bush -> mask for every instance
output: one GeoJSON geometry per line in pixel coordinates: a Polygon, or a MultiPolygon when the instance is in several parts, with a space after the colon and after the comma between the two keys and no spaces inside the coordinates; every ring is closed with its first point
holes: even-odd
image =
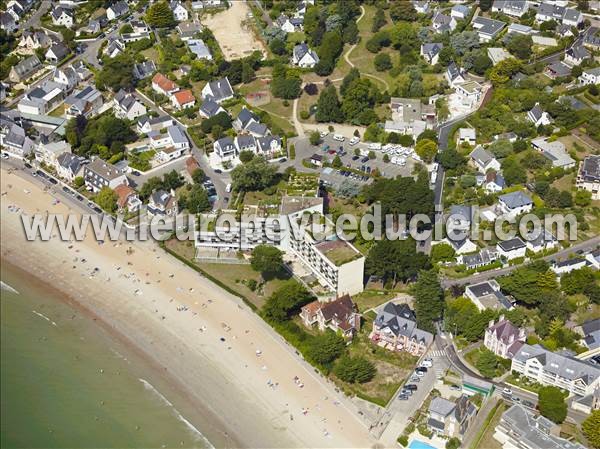
{"type": "Polygon", "coordinates": [[[363,357],[352,357],[347,355],[340,358],[337,362],[334,368],[334,374],[343,381],[350,383],[364,383],[370,381],[376,375],[376,368],[371,362],[363,357]]]}
{"type": "Polygon", "coordinates": [[[309,119],[310,115],[309,111],[303,110],[300,112],[300,117],[302,120],[306,120],[309,119]]]}
{"type": "Polygon", "coordinates": [[[408,438],[406,435],[402,435],[397,438],[397,441],[401,446],[406,447],[408,444],[408,438]]]}

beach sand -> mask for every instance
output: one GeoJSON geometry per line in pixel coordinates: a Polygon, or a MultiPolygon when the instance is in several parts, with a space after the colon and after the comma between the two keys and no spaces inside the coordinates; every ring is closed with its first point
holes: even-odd
{"type": "Polygon", "coordinates": [[[54,197],[17,173],[11,174],[3,169],[1,173],[1,227],[2,257],[35,276],[50,283],[90,312],[145,356],[180,388],[199,411],[209,417],[222,437],[223,445],[234,447],[371,447],[375,443],[350,401],[334,391],[334,386],[314,372],[274,331],[236,297],[223,290],[163,251],[153,242],[106,242],[100,246],[91,236],[80,242],[61,242],[55,233],[49,242],[26,242],[19,214],[78,213],[61,203],[54,204],[54,197]],[[297,375],[304,385],[301,389],[293,380],[297,375]]]}

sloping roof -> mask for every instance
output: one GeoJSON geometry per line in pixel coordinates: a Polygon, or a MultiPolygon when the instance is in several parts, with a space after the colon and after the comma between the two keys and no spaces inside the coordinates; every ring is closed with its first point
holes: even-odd
{"type": "Polygon", "coordinates": [[[523,248],[527,247],[526,246],[526,244],[519,237],[515,237],[515,238],[498,242],[498,246],[505,252],[523,248]]]}
{"type": "Polygon", "coordinates": [[[151,60],[148,60],[141,63],[136,63],[133,70],[134,76],[139,79],[145,78],[151,75],[156,69],[155,63],[151,60]]]}
{"type": "Polygon", "coordinates": [[[16,64],[13,68],[17,74],[21,78],[26,77],[38,70],[42,65],[36,54],[32,56],[28,57],[16,64]]]}
{"type": "Polygon", "coordinates": [[[85,167],[88,169],[88,170],[94,172],[102,178],[109,181],[115,179],[123,174],[117,167],[99,158],[97,158],[85,167]]]}
{"type": "Polygon", "coordinates": [[[233,91],[231,87],[230,83],[227,77],[223,78],[209,82],[208,85],[213,96],[216,101],[219,101],[229,97],[233,96],[233,91]]]}
{"type": "Polygon", "coordinates": [[[591,155],[586,157],[582,163],[579,175],[581,177],[588,182],[600,182],[600,155],[591,155]]]}
{"type": "Polygon", "coordinates": [[[441,397],[437,396],[432,399],[428,409],[430,413],[435,413],[445,417],[449,415],[454,411],[455,407],[455,403],[441,397]]]}
{"type": "Polygon", "coordinates": [[[73,154],[69,152],[64,152],[57,157],[57,161],[59,165],[66,169],[70,170],[75,175],[80,169],[84,160],[84,158],[73,154]]]}
{"type": "Polygon", "coordinates": [[[169,79],[164,75],[160,73],[156,73],[152,79],[152,82],[156,84],[164,91],[168,92],[176,89],[179,87],[174,82],[169,79]]]}
{"type": "Polygon", "coordinates": [[[135,193],[134,189],[125,184],[121,184],[112,190],[116,193],[118,197],[117,201],[117,205],[121,208],[125,206],[129,197],[135,193]]]}
{"type": "Polygon", "coordinates": [[[499,200],[503,202],[508,208],[512,209],[529,205],[534,204],[531,198],[521,190],[517,190],[519,191],[512,192],[505,194],[499,196],[499,200]]]}
{"type": "Polygon", "coordinates": [[[195,98],[193,95],[191,90],[187,89],[185,89],[174,93],[173,95],[176,101],[179,105],[183,105],[188,103],[195,102],[195,98]]]}
{"type": "Polygon", "coordinates": [[[345,295],[331,302],[323,304],[321,311],[325,319],[328,321],[334,318],[338,319],[340,321],[347,321],[350,317],[355,311],[355,306],[351,299],[349,295],[345,295]]]}
{"type": "Polygon", "coordinates": [[[494,158],[493,154],[485,149],[480,144],[470,153],[470,157],[478,164],[484,166],[490,163],[494,158]]]}
{"type": "Polygon", "coordinates": [[[200,111],[202,112],[210,118],[211,117],[212,117],[218,113],[220,108],[221,108],[220,105],[211,99],[206,99],[202,104],[200,107],[200,111]]]}
{"type": "Polygon", "coordinates": [[[591,57],[591,53],[582,45],[575,45],[566,50],[566,54],[575,59],[586,59],[591,57]]]}

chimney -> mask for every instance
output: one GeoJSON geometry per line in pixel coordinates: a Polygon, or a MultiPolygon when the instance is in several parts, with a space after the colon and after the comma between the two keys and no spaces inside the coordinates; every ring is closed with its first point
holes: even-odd
{"type": "Polygon", "coordinates": [[[501,316],[500,314],[499,321],[500,322],[501,322],[505,320],[505,316],[502,314],[501,316]]]}
{"type": "Polygon", "coordinates": [[[494,326],[494,320],[490,320],[489,323],[488,327],[490,328],[494,326]]]}

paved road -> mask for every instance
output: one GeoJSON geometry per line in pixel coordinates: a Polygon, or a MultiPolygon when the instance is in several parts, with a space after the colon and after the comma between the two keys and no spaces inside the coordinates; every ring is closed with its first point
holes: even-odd
{"type": "MultiPolygon", "coordinates": [[[[515,265],[507,267],[476,274],[460,279],[442,279],[442,285],[444,288],[448,288],[453,285],[461,285],[477,283],[496,278],[507,274],[523,265],[515,265]]],[[[540,258],[547,261],[562,260],[568,259],[571,254],[581,252],[586,253],[595,249],[600,246],[600,235],[576,244],[550,255],[540,258]]]]}
{"type": "Polygon", "coordinates": [[[40,5],[38,9],[34,12],[32,14],[20,28],[24,30],[31,28],[36,28],[40,26],[41,17],[47,13],[50,9],[51,5],[51,1],[42,0],[40,5]]]}

